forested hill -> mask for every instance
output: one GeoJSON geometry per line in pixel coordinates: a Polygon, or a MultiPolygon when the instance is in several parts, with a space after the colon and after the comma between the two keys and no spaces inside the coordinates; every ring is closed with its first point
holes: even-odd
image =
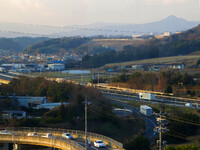
{"type": "Polygon", "coordinates": [[[14,50],[18,50],[22,49],[22,48],[19,43],[16,42],[11,39],[4,38],[0,38],[0,49],[6,50],[10,50],[10,49],[14,50]]]}
{"type": "Polygon", "coordinates": [[[71,49],[74,49],[91,40],[88,38],[76,38],[72,37],[70,38],[62,38],[52,39],[45,41],[39,43],[31,46],[27,48],[26,48],[25,52],[27,53],[36,54],[40,53],[51,54],[56,54],[60,51],[65,51],[65,52],[71,49]]]}
{"type": "Polygon", "coordinates": [[[97,55],[92,56],[88,56],[88,55],[83,58],[82,64],[86,67],[99,67],[104,65],[108,63],[112,63],[130,61],[154,58],[172,56],[184,55],[200,50],[200,25],[187,31],[183,32],[179,34],[175,34],[169,37],[166,37],[162,39],[153,39],[148,42],[145,42],[145,44],[137,46],[131,45],[124,46],[122,51],[117,52],[115,51],[107,52],[97,55]]]}
{"type": "Polygon", "coordinates": [[[49,38],[41,37],[34,38],[28,37],[19,37],[17,38],[0,38],[0,49],[7,50],[23,51],[25,48],[33,44],[43,41],[48,39],[49,38]]]}

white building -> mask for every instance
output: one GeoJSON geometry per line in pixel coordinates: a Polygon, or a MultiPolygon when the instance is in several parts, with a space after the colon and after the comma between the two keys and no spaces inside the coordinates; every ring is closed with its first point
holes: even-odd
{"type": "Polygon", "coordinates": [[[37,106],[38,105],[46,103],[47,99],[46,101],[46,97],[35,97],[19,96],[9,96],[9,99],[10,97],[13,101],[13,104],[15,104],[19,106],[23,106],[28,108],[29,107],[33,107],[33,108],[37,106]]]}
{"type": "Polygon", "coordinates": [[[48,64],[48,70],[64,70],[65,69],[65,65],[63,64],[48,64]]]}
{"type": "Polygon", "coordinates": [[[143,68],[142,69],[143,65],[132,65],[132,69],[138,70],[142,70],[143,68]]]}
{"type": "Polygon", "coordinates": [[[173,64],[169,66],[169,68],[176,69],[184,69],[185,67],[185,65],[183,64],[173,64]]]}
{"type": "Polygon", "coordinates": [[[6,120],[13,119],[19,119],[27,117],[26,116],[26,112],[24,111],[3,111],[2,114],[2,118],[6,120]]]}
{"type": "Polygon", "coordinates": [[[12,68],[16,69],[25,68],[26,66],[26,64],[21,64],[11,63],[13,64],[9,63],[11,64],[2,64],[2,66],[8,68],[12,68]]]}
{"type": "Polygon", "coordinates": [[[62,73],[73,74],[88,74],[92,73],[88,70],[65,70],[63,71],[62,72],[62,73]]]}
{"type": "Polygon", "coordinates": [[[170,36],[171,34],[171,32],[164,32],[164,36],[170,36]]]}
{"type": "MultiPolygon", "coordinates": [[[[36,109],[41,109],[42,108],[49,109],[53,109],[57,107],[61,106],[62,103],[45,103],[47,104],[42,104],[37,106],[36,109]]],[[[63,102],[64,105],[68,105],[70,103],[63,102]]]]}

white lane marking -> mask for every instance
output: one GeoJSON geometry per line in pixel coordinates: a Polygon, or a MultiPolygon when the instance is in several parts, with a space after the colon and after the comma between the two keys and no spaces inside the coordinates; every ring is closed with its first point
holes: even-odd
{"type": "Polygon", "coordinates": [[[93,146],[90,147],[94,148],[92,149],[99,150],[93,146]]]}

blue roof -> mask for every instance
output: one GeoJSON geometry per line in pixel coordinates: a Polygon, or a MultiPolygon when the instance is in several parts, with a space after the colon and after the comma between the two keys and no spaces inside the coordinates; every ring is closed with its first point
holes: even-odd
{"type": "Polygon", "coordinates": [[[59,63],[63,64],[65,62],[63,61],[52,61],[52,63],[59,63]]]}

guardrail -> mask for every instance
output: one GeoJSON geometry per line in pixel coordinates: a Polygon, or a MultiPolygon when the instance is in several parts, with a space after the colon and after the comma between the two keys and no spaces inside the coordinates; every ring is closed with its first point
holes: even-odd
{"type": "Polygon", "coordinates": [[[10,142],[20,144],[25,144],[38,145],[52,147],[61,149],[66,150],[84,150],[85,148],[79,144],[75,142],[70,140],[64,139],[60,137],[47,138],[38,136],[29,136],[22,134],[0,134],[0,141],[3,142],[10,142]]]}
{"type": "MultiPolygon", "coordinates": [[[[52,133],[52,134],[57,136],[61,136],[62,133],[69,133],[76,136],[77,137],[83,138],[84,140],[85,136],[85,132],[83,131],[74,130],[68,129],[50,128],[35,128],[23,127],[17,128],[13,127],[9,127],[7,128],[6,129],[6,130],[10,130],[9,131],[22,133],[35,132],[43,134],[44,133],[52,133]]],[[[92,141],[99,140],[101,140],[105,142],[105,144],[112,148],[115,148],[123,150],[123,144],[113,139],[99,134],[88,132],[88,138],[89,136],[92,141]]]]}

